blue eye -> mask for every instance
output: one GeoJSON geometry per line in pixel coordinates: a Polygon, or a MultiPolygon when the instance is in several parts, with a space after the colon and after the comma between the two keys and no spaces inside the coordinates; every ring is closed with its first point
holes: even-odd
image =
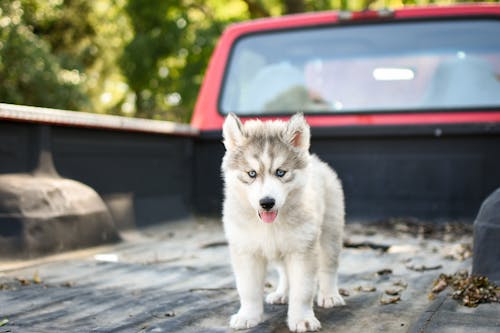
{"type": "Polygon", "coordinates": [[[275,173],[276,176],[281,178],[282,177],[286,174],[286,171],[285,171],[281,169],[277,169],[275,173]]]}
{"type": "Polygon", "coordinates": [[[250,178],[255,178],[257,176],[256,171],[252,170],[253,171],[250,171],[247,173],[250,178]]]}

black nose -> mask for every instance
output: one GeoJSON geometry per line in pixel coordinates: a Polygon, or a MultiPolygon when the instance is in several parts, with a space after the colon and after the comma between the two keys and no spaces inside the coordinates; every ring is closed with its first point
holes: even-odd
{"type": "Polygon", "coordinates": [[[262,208],[266,210],[268,210],[272,209],[275,204],[275,200],[273,198],[267,197],[263,197],[265,198],[260,199],[259,203],[262,208]]]}

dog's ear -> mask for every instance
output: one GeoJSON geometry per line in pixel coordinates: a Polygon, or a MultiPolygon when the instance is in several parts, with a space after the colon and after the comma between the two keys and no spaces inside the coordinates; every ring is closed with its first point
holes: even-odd
{"type": "Polygon", "coordinates": [[[242,141],[244,136],[244,132],[243,125],[238,117],[234,113],[230,113],[226,118],[223,125],[223,136],[224,140],[223,142],[227,150],[231,150],[238,146],[242,141]]]}
{"type": "Polygon", "coordinates": [[[293,146],[297,148],[308,150],[310,145],[310,128],[305,119],[302,113],[297,113],[289,120],[287,124],[286,135],[288,142],[293,146]]]}

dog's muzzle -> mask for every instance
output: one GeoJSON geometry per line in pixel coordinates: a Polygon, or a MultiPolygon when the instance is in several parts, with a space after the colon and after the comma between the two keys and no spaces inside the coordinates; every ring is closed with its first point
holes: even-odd
{"type": "Polygon", "coordinates": [[[274,199],[270,197],[265,197],[261,199],[260,198],[259,204],[263,210],[259,210],[259,216],[262,221],[266,223],[273,223],[277,216],[277,211],[273,211],[271,210],[275,205],[275,199],[274,199]]]}

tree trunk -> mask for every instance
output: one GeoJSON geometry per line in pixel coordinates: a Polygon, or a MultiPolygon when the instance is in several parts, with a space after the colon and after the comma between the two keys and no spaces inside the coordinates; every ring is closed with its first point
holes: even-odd
{"type": "Polygon", "coordinates": [[[304,0],[286,0],[284,1],[285,5],[285,14],[289,14],[300,13],[305,12],[305,7],[304,0]]]}
{"type": "Polygon", "coordinates": [[[251,18],[256,18],[267,17],[271,16],[269,12],[262,3],[258,0],[244,0],[247,5],[249,13],[251,18]]]}

